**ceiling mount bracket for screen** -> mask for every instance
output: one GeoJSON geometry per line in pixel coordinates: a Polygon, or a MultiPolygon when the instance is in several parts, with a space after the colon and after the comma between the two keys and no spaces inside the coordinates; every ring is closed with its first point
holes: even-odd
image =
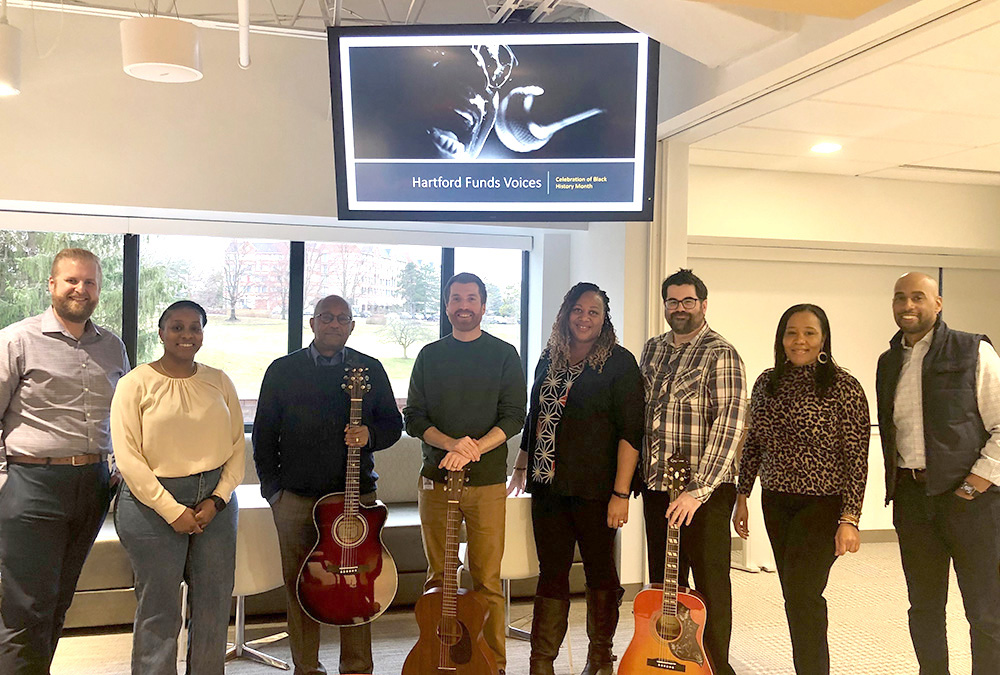
{"type": "MultiPolygon", "coordinates": [[[[647,36],[615,23],[522,23],[434,26],[354,26],[329,29],[338,213],[339,219],[489,222],[493,221],[649,221],[652,217],[653,178],[659,46],[647,36]]],[[[553,9],[560,0],[546,0],[534,6],[543,11],[553,9]]],[[[500,12],[524,5],[520,0],[504,0],[500,12]]],[[[412,0],[411,10],[423,1],[412,0]]]]}
{"type": "Polygon", "coordinates": [[[540,0],[539,4],[528,19],[529,23],[534,23],[551,14],[561,2],[561,0],[540,0]]]}

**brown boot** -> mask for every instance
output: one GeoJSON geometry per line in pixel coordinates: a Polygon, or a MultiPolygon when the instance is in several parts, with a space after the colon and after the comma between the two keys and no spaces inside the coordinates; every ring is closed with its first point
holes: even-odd
{"type": "Polygon", "coordinates": [[[568,626],[569,601],[535,596],[530,641],[531,647],[529,665],[529,675],[554,675],[553,663],[557,656],[568,626]]]}
{"type": "Polygon", "coordinates": [[[587,588],[586,592],[587,610],[587,630],[589,641],[587,663],[581,675],[614,675],[614,656],[612,652],[613,637],[619,620],[619,608],[624,591],[620,587],[613,590],[599,590],[587,588]]]}

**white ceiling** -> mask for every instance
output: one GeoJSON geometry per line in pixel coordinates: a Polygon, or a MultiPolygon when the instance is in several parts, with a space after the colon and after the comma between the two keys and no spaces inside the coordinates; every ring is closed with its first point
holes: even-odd
{"type": "Polygon", "coordinates": [[[990,22],[961,36],[923,50],[911,56],[854,76],[858,65],[843,70],[852,73],[850,79],[739,124],[691,145],[690,158],[696,164],[893,178],[1000,185],[1000,22],[990,22]],[[810,147],[823,140],[842,144],[842,151],[828,155],[811,154],[810,147]]]}

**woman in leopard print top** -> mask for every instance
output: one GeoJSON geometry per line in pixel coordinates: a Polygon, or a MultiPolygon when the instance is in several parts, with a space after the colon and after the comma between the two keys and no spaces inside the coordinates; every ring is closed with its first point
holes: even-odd
{"type": "Polygon", "coordinates": [[[761,374],[754,386],[750,405],[749,428],[740,467],[738,501],[733,520],[739,536],[747,537],[747,499],[759,474],[761,483],[764,521],[773,549],[786,608],[796,674],[825,675],[830,671],[826,604],[823,594],[835,557],[860,549],[858,525],[866,483],[870,431],[869,408],[861,384],[832,360],[829,321],[819,306],[805,304],[792,306],[781,317],[775,337],[775,367],[761,374]]]}

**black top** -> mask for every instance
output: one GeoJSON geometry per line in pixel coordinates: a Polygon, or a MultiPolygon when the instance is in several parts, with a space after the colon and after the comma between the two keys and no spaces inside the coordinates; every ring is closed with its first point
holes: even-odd
{"type": "Polygon", "coordinates": [[[587,364],[571,387],[556,434],[555,480],[550,484],[539,483],[533,477],[535,440],[539,410],[539,392],[548,370],[549,362],[545,357],[539,360],[531,393],[529,413],[522,433],[521,448],[528,452],[527,490],[533,493],[548,491],[556,494],[593,499],[610,499],[617,471],[618,442],[625,439],[638,451],[642,444],[644,420],[644,391],[642,377],[634,356],[620,345],[616,345],[600,373],[587,364]]]}
{"type": "Polygon", "coordinates": [[[350,401],[342,386],[346,371],[356,367],[367,367],[372,389],[364,396],[362,404],[362,423],[370,429],[370,444],[361,450],[360,490],[362,494],[375,490],[377,475],[374,470],[373,451],[389,447],[401,437],[402,422],[387,375],[379,361],[347,347],[344,364],[320,367],[315,364],[307,348],[273,361],[263,379],[252,435],[255,462],[263,496],[268,499],[283,488],[304,496],[315,497],[344,490],[347,452],[344,429],[349,424],[350,401]]]}
{"type": "MultiPolygon", "coordinates": [[[[404,412],[407,434],[420,439],[431,426],[453,438],[470,437],[478,440],[495,427],[502,429],[508,439],[520,430],[525,416],[526,389],[519,356],[512,345],[484,332],[479,338],[465,343],[450,335],[422,347],[414,363],[404,412]]],[[[466,480],[471,485],[488,485],[506,482],[507,445],[505,441],[497,448],[484,454],[479,462],[470,462],[466,467],[466,480]]],[[[446,471],[437,467],[446,454],[443,450],[422,442],[423,462],[421,475],[439,482],[445,481],[446,471]]]]}

